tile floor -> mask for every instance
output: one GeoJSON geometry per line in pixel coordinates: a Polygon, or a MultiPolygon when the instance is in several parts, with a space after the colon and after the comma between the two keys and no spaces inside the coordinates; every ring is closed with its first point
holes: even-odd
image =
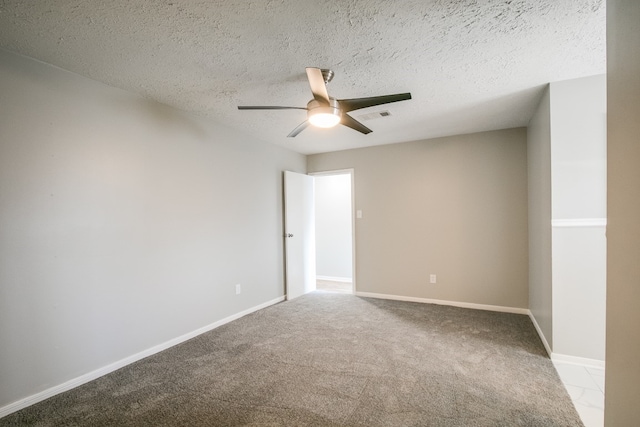
{"type": "Polygon", "coordinates": [[[318,291],[329,292],[352,293],[352,282],[342,282],[323,280],[317,280],[316,284],[316,288],[318,291]]]}
{"type": "Polygon", "coordinates": [[[604,424],[604,387],[605,369],[590,367],[557,361],[553,361],[554,365],[572,400],[585,426],[586,427],[602,427],[604,424]]]}

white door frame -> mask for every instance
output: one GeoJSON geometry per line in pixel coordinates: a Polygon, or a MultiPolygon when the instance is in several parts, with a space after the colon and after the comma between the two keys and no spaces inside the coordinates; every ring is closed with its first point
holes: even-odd
{"type": "Polygon", "coordinates": [[[352,167],[348,169],[333,170],[327,171],[323,171],[308,173],[311,176],[321,176],[342,175],[349,174],[351,178],[351,229],[352,237],[351,235],[352,247],[352,293],[356,294],[357,279],[356,268],[356,225],[355,221],[356,217],[355,212],[355,171],[352,167]]]}

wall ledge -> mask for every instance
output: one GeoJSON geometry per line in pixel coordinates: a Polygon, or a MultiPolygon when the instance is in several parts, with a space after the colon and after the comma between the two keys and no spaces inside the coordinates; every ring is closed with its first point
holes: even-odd
{"type": "Polygon", "coordinates": [[[551,224],[552,227],[606,227],[607,223],[607,218],[575,218],[573,219],[552,219],[551,224]]]}

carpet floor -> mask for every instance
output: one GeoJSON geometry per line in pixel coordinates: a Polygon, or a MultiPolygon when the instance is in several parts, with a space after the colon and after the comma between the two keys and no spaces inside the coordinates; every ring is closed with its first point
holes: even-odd
{"type": "Polygon", "coordinates": [[[500,426],[583,426],[528,316],[426,304],[363,298],[345,294],[316,292],[256,312],[74,389],[0,419],[0,426],[395,426],[460,426],[469,427],[500,426]]]}

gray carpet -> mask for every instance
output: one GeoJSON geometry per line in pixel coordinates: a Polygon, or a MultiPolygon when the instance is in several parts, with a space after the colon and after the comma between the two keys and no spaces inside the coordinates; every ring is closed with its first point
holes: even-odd
{"type": "Polygon", "coordinates": [[[534,329],[527,316],[482,311],[435,305],[360,298],[352,295],[316,292],[257,312],[77,388],[0,419],[0,426],[29,425],[48,426],[376,426],[583,426],[534,329]]]}

